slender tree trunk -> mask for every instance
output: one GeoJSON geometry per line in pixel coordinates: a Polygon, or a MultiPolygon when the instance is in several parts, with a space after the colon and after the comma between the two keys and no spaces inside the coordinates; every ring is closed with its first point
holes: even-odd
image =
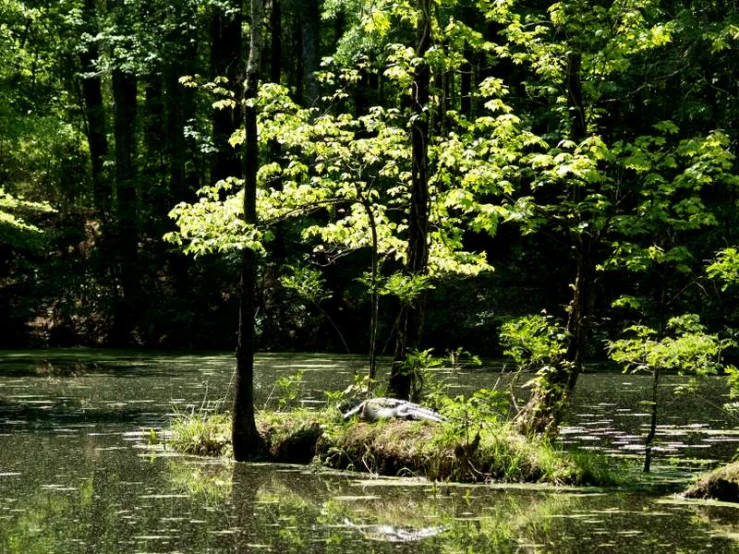
{"type": "Polygon", "coordinates": [[[173,204],[168,194],[166,186],[167,164],[166,148],[168,136],[164,116],[165,96],[161,73],[158,71],[150,73],[146,78],[142,121],[144,154],[143,159],[141,196],[143,209],[147,210],[147,221],[150,225],[147,232],[160,235],[164,233],[163,222],[166,226],[166,215],[173,204]]]}
{"type": "MultiPolygon", "coordinates": [[[[256,428],[254,408],[254,369],[255,337],[257,258],[254,250],[243,248],[241,260],[241,270],[238,342],[236,356],[237,360],[236,391],[233,409],[233,420],[232,437],[234,456],[237,461],[261,458],[264,453],[264,443],[256,428]]],[[[256,105],[249,105],[248,101],[257,97],[260,63],[263,46],[263,0],[251,0],[250,49],[246,75],[244,118],[246,141],[244,160],[244,220],[249,225],[257,225],[256,198],[258,162],[257,109],[256,105]]]]}
{"type": "Polygon", "coordinates": [[[318,0],[295,0],[295,6],[300,32],[300,65],[299,63],[301,85],[298,100],[304,106],[314,106],[319,99],[320,93],[319,84],[315,74],[319,70],[320,62],[320,45],[319,41],[320,21],[320,9],[318,0]]]}
{"type": "MultiPolygon", "coordinates": [[[[595,256],[596,240],[589,232],[572,231],[571,235],[574,239],[573,249],[576,256],[576,276],[567,327],[568,336],[565,352],[552,371],[546,373],[533,389],[531,397],[516,419],[518,430],[527,435],[537,434],[555,438],[558,432],[559,425],[566,410],[583,365],[587,340],[591,329],[595,298],[596,266],[595,256]]],[[[586,121],[583,103],[580,71],[582,58],[579,53],[571,52],[567,54],[567,68],[566,85],[569,111],[571,118],[571,139],[578,144],[586,138],[586,121]]],[[[582,200],[579,185],[573,183],[570,193],[572,200],[577,203],[582,200]]],[[[585,223],[581,218],[577,223],[585,223]]]]}
{"type": "MultiPolygon", "coordinates": [[[[163,200],[162,210],[159,219],[166,225],[171,225],[171,221],[165,216],[176,203],[184,201],[194,201],[195,192],[205,177],[202,167],[198,167],[198,160],[202,159],[193,140],[185,136],[185,130],[188,122],[196,116],[195,91],[182,85],[178,80],[185,75],[191,75],[197,72],[197,46],[196,33],[191,30],[184,35],[173,32],[169,40],[177,47],[177,55],[167,60],[163,68],[162,82],[164,96],[162,154],[166,168],[162,175],[163,183],[159,195],[163,200]]],[[[189,257],[169,254],[166,258],[176,296],[187,298],[191,296],[192,286],[190,272],[193,262],[189,257]]],[[[175,17],[179,20],[186,21],[195,17],[195,8],[184,5],[174,4],[179,11],[175,17]]],[[[192,335],[192,327],[186,325],[179,337],[186,342],[192,335]]],[[[231,149],[237,160],[239,156],[231,149]]],[[[160,236],[166,229],[157,234],[160,236]]],[[[208,159],[205,164],[212,161],[208,159]]]]}
{"type": "MultiPolygon", "coordinates": [[[[270,82],[280,85],[282,73],[282,13],[280,0],[272,0],[271,4],[270,21],[270,49],[271,53],[270,66],[270,82]]],[[[282,159],[282,148],[279,140],[271,140],[269,144],[270,157],[272,162],[280,162],[282,159]]],[[[279,177],[270,185],[277,190],[282,190],[283,186],[282,179],[283,178],[279,177]]],[[[283,245],[280,243],[279,254],[283,254],[283,245]]],[[[279,243],[283,242],[280,236],[279,243]]]]}
{"type": "Polygon", "coordinates": [[[661,373],[659,368],[654,368],[652,374],[652,395],[650,409],[650,429],[645,444],[645,457],[644,461],[643,472],[648,473],[651,469],[653,442],[656,435],[656,431],[658,410],[657,398],[659,384],[661,373]]]}
{"type": "MultiPolygon", "coordinates": [[[[197,156],[195,145],[185,135],[185,129],[189,121],[196,116],[196,108],[193,90],[182,86],[179,82],[179,78],[193,73],[197,54],[193,45],[188,45],[180,57],[169,64],[165,73],[165,92],[168,100],[166,110],[167,148],[169,172],[169,181],[168,194],[173,203],[192,199],[194,192],[199,186],[199,175],[193,164],[197,156]]],[[[239,176],[240,172],[233,175],[239,176]]]]}
{"type": "Polygon", "coordinates": [[[471,62],[474,56],[474,52],[467,42],[465,43],[464,52],[465,62],[461,65],[460,90],[460,113],[467,118],[471,118],[472,108],[472,79],[473,67],[471,62]]]}
{"type": "MultiPolygon", "coordinates": [[[[96,65],[99,55],[97,45],[93,42],[88,42],[86,47],[80,54],[80,60],[84,76],[82,80],[82,89],[84,100],[84,108],[87,127],[87,136],[91,160],[94,206],[100,212],[105,220],[110,213],[112,199],[112,188],[104,170],[104,162],[108,152],[107,128],[101,81],[96,65]]],[[[94,0],[85,0],[85,7],[83,12],[85,20],[85,27],[90,36],[96,36],[98,32],[94,0]]]]}
{"type": "Polygon", "coordinates": [[[369,366],[369,377],[373,382],[376,378],[377,366],[377,337],[379,322],[379,294],[378,290],[379,268],[378,236],[377,229],[377,224],[370,199],[364,196],[357,185],[357,190],[358,196],[368,218],[370,228],[371,240],[371,284],[370,301],[371,305],[370,314],[369,366]]]}
{"type": "MultiPolygon", "coordinates": [[[[211,78],[224,77],[228,80],[226,87],[236,92],[242,77],[243,60],[242,47],[242,0],[230,0],[226,3],[227,9],[214,3],[211,21],[211,78]]],[[[211,179],[213,183],[228,177],[237,177],[242,174],[240,153],[227,142],[239,127],[242,121],[241,106],[237,104],[233,109],[213,109],[213,139],[216,150],[213,157],[211,167],[211,179]]]]}
{"type": "Polygon", "coordinates": [[[596,269],[591,250],[590,240],[586,240],[586,246],[578,246],[576,278],[567,327],[568,336],[565,352],[552,371],[546,373],[533,389],[531,397],[516,419],[517,428],[525,435],[543,435],[552,439],[556,437],[560,423],[567,409],[579,375],[582,370],[587,339],[590,330],[595,296],[595,283],[596,269]]]}
{"type": "MultiPolygon", "coordinates": [[[[474,69],[476,54],[469,42],[465,41],[463,49],[463,55],[464,61],[460,68],[460,114],[468,118],[472,117],[472,88],[474,69]]],[[[461,8],[461,18],[463,23],[471,29],[475,29],[477,10],[469,6],[461,8]]]]}
{"type": "MultiPolygon", "coordinates": [[[[295,55],[295,64],[290,72],[293,76],[294,90],[294,101],[302,105],[303,101],[304,79],[303,59],[302,55],[295,55]]],[[[296,54],[302,52],[302,30],[299,17],[295,12],[295,7],[293,7],[293,34],[292,38],[293,46],[293,50],[296,54]]],[[[294,0],[294,2],[300,0],[294,0]]]]}
{"type": "Polygon", "coordinates": [[[130,73],[115,68],[112,75],[112,83],[114,103],[114,125],[115,143],[117,254],[118,258],[120,292],[116,309],[113,342],[120,344],[129,344],[136,319],[135,308],[138,304],[138,235],[137,192],[136,185],[137,171],[135,162],[136,156],[136,143],[135,132],[137,113],[137,77],[130,73]]]}
{"type": "MultiPolygon", "coordinates": [[[[446,133],[447,125],[447,112],[450,99],[450,74],[445,70],[440,70],[435,76],[434,80],[435,92],[437,96],[437,103],[431,128],[434,135],[438,136],[442,136],[446,133]]],[[[445,58],[448,54],[448,45],[444,42],[438,47],[443,48],[445,58]]]]}
{"type": "MultiPolygon", "coordinates": [[[[411,97],[413,112],[411,127],[412,153],[412,174],[407,258],[404,272],[409,276],[419,276],[427,273],[428,257],[428,218],[429,202],[428,179],[428,150],[429,128],[428,116],[430,93],[430,68],[423,59],[431,44],[431,0],[417,0],[417,8],[420,16],[417,31],[417,41],[416,56],[422,60],[414,70],[411,97]]],[[[389,385],[389,393],[396,398],[408,399],[414,390],[415,376],[404,369],[403,361],[409,352],[419,346],[423,322],[424,295],[420,294],[413,306],[405,305],[401,308],[400,323],[397,334],[389,385]]]]}
{"type": "Polygon", "coordinates": [[[282,71],[282,11],[281,0],[271,0],[270,21],[270,82],[280,84],[282,71]]]}

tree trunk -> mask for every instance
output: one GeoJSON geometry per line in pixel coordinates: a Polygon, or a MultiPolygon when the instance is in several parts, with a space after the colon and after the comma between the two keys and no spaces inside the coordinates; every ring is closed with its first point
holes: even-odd
{"type": "Polygon", "coordinates": [[[460,82],[460,114],[469,119],[472,113],[472,78],[473,68],[471,62],[475,53],[466,41],[465,46],[463,51],[465,60],[460,69],[461,73],[460,82]]]}
{"type": "MultiPolygon", "coordinates": [[[[557,433],[583,365],[587,340],[591,329],[595,298],[596,264],[595,255],[596,239],[586,231],[572,231],[571,236],[575,238],[573,247],[576,257],[576,277],[567,326],[567,346],[564,354],[553,369],[542,376],[533,390],[529,400],[516,419],[516,425],[520,432],[529,435],[539,434],[553,439],[557,433]]],[[[571,52],[567,55],[566,89],[571,123],[570,138],[578,144],[586,138],[586,120],[583,104],[580,69],[581,57],[579,53],[571,52]]],[[[569,193],[573,202],[581,201],[581,186],[573,184],[569,193]]],[[[575,228],[587,220],[581,216],[575,224],[575,228]]]]}
{"type": "MultiPolygon", "coordinates": [[[[237,368],[233,414],[232,440],[235,460],[240,461],[261,458],[264,453],[264,444],[255,424],[253,379],[254,375],[257,257],[253,250],[244,247],[241,258],[241,272],[238,341],[236,354],[237,368]]],[[[256,198],[258,162],[257,105],[249,105],[249,100],[257,97],[258,90],[259,68],[263,45],[262,23],[263,17],[263,0],[251,0],[250,50],[246,76],[244,119],[246,138],[246,146],[244,158],[244,220],[249,225],[257,225],[256,198]]]]}
{"type": "Polygon", "coordinates": [[[590,240],[586,240],[584,245],[578,246],[577,259],[577,273],[567,326],[568,337],[565,352],[552,371],[546,373],[533,389],[531,397],[516,419],[516,426],[521,433],[528,435],[540,435],[554,439],[567,408],[583,365],[587,339],[590,331],[595,297],[595,283],[596,269],[590,240]]]}
{"type": "Polygon", "coordinates": [[[135,132],[137,112],[137,76],[116,68],[112,75],[112,82],[114,105],[114,120],[115,150],[117,247],[120,291],[116,308],[115,325],[112,338],[114,343],[122,345],[130,344],[132,339],[131,335],[136,321],[135,307],[138,299],[138,225],[136,181],[137,173],[135,162],[136,156],[136,147],[135,132]]]}
{"type": "MultiPolygon", "coordinates": [[[[242,21],[241,0],[229,0],[227,11],[214,4],[211,22],[211,78],[226,77],[228,81],[226,88],[236,92],[240,81],[243,64],[242,45],[242,21]]],[[[232,109],[213,109],[213,139],[216,150],[213,157],[211,168],[211,179],[213,183],[228,177],[237,177],[242,174],[240,154],[228,142],[232,135],[240,126],[242,117],[241,108],[238,104],[232,109]]]]}
{"type": "Polygon", "coordinates": [[[656,431],[658,410],[658,394],[661,372],[659,368],[654,368],[652,372],[652,386],[650,408],[650,427],[648,435],[645,442],[645,457],[644,461],[643,472],[649,473],[651,469],[653,442],[656,435],[656,431]]]}
{"type": "Polygon", "coordinates": [[[281,0],[271,0],[270,21],[270,82],[280,84],[282,71],[282,17],[281,0]]]}
{"type": "MultiPolygon", "coordinates": [[[[272,0],[271,4],[270,21],[270,49],[271,53],[270,66],[270,82],[280,85],[282,73],[282,24],[281,5],[280,0],[272,0]]],[[[282,148],[279,140],[271,140],[269,143],[270,161],[275,162],[282,162],[282,148]]],[[[283,186],[281,175],[272,182],[272,187],[276,190],[282,190],[283,186]]],[[[279,244],[278,252],[281,256],[284,252],[282,237],[275,236],[276,240],[279,244]]]]}
{"type": "Polygon", "coordinates": [[[166,101],[161,73],[157,71],[149,74],[146,78],[142,120],[144,153],[142,170],[141,205],[146,214],[141,214],[149,225],[147,231],[152,234],[161,236],[164,232],[163,227],[167,220],[166,215],[174,203],[170,199],[165,185],[167,170],[167,160],[166,149],[168,134],[165,125],[164,109],[166,101]]]}
{"type": "MultiPolygon", "coordinates": [[[[197,170],[194,166],[197,158],[197,149],[192,140],[185,137],[185,129],[189,121],[195,118],[196,112],[194,90],[183,86],[179,82],[180,77],[191,74],[195,71],[197,54],[192,43],[186,46],[178,59],[172,60],[166,69],[165,78],[165,92],[168,100],[167,105],[166,117],[169,175],[169,195],[174,203],[181,201],[191,201],[195,192],[199,187],[199,175],[197,170]]],[[[238,156],[234,149],[229,146],[234,155],[238,156]]],[[[239,176],[240,172],[233,175],[239,176]]]]}
{"type": "Polygon", "coordinates": [[[295,6],[299,29],[300,43],[299,77],[301,84],[297,99],[304,106],[309,107],[315,105],[319,99],[320,89],[315,73],[319,70],[320,62],[320,45],[319,41],[320,21],[320,10],[318,0],[295,0],[295,6]]]}
{"type": "MultiPolygon", "coordinates": [[[[426,274],[428,262],[428,206],[429,202],[428,179],[428,149],[429,127],[428,116],[430,92],[430,68],[423,59],[431,44],[431,0],[417,0],[419,15],[416,56],[422,60],[416,67],[414,71],[411,93],[413,112],[411,127],[412,153],[412,173],[407,258],[404,270],[407,276],[419,276],[426,274]]],[[[404,367],[403,362],[409,352],[419,346],[423,323],[424,295],[420,294],[413,306],[407,305],[402,306],[394,353],[389,386],[390,395],[397,398],[408,399],[414,389],[416,377],[404,367]]]]}
{"type": "MultiPolygon", "coordinates": [[[[108,152],[107,128],[101,81],[95,64],[99,57],[97,44],[89,41],[86,48],[80,52],[80,62],[84,76],[82,80],[82,89],[84,100],[84,109],[87,128],[87,136],[91,161],[94,205],[105,220],[111,210],[112,192],[110,181],[105,174],[104,167],[104,162],[108,152]]],[[[90,36],[95,37],[98,33],[94,0],[86,0],[84,9],[85,27],[90,36]]]]}

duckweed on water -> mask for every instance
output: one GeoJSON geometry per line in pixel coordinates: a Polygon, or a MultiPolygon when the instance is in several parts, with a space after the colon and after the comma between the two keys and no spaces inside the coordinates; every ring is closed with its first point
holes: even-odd
{"type": "MultiPolygon", "coordinates": [[[[567,453],[544,441],[526,438],[515,432],[507,423],[488,422],[472,432],[462,433],[452,425],[421,421],[390,420],[373,423],[343,421],[336,410],[313,411],[297,410],[289,412],[262,412],[257,415],[257,425],[268,446],[271,460],[277,462],[308,463],[315,460],[328,467],[395,476],[423,476],[433,480],[463,482],[531,482],[576,485],[608,485],[617,483],[617,476],[603,456],[587,452],[567,453]]],[[[176,450],[197,455],[230,456],[230,416],[222,415],[180,417],[173,426],[174,438],[170,443],[176,450]]]]}

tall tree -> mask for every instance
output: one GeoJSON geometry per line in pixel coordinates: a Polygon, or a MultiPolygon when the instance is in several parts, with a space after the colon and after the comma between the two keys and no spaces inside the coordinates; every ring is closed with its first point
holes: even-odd
{"type": "Polygon", "coordinates": [[[106,117],[102,91],[102,85],[100,70],[97,66],[99,59],[99,50],[95,40],[98,33],[97,16],[94,0],[85,0],[83,12],[86,41],[80,53],[80,61],[83,73],[82,80],[82,87],[87,135],[91,162],[94,204],[104,217],[108,216],[112,197],[112,188],[104,170],[104,162],[108,152],[108,147],[106,117]]]}
{"type": "Polygon", "coordinates": [[[139,233],[137,207],[136,123],[137,113],[137,78],[134,73],[117,67],[112,73],[112,84],[114,103],[115,168],[116,196],[116,235],[120,291],[117,301],[115,313],[115,325],[112,339],[114,343],[124,345],[130,343],[136,317],[134,312],[139,308],[138,299],[138,239],[139,233]]]}
{"type": "MultiPolygon", "coordinates": [[[[598,238],[589,232],[570,232],[570,237],[575,260],[575,281],[573,287],[573,295],[568,312],[566,347],[562,356],[558,361],[559,369],[543,376],[524,409],[518,415],[519,429],[525,434],[545,433],[554,434],[582,370],[587,340],[591,328],[595,297],[596,265],[596,255],[594,251],[598,238]]],[[[587,137],[587,122],[583,100],[581,75],[582,55],[579,51],[571,50],[566,53],[565,83],[564,88],[567,100],[567,111],[571,118],[569,137],[574,144],[581,144],[587,137]]],[[[588,194],[599,194],[599,190],[587,191],[573,178],[568,196],[575,203],[581,203],[588,194]]],[[[592,214],[585,209],[574,216],[580,229],[587,228],[592,214]]]]}
{"type": "MultiPolygon", "coordinates": [[[[411,91],[412,114],[411,119],[412,167],[409,216],[408,217],[408,241],[405,274],[412,279],[426,274],[428,262],[429,192],[428,144],[429,138],[430,83],[431,77],[430,67],[425,57],[432,44],[432,17],[430,0],[417,0],[416,9],[418,13],[416,55],[418,60],[414,70],[411,91]]],[[[405,358],[410,351],[419,347],[420,337],[423,324],[424,294],[420,293],[416,298],[413,305],[404,303],[401,309],[389,386],[390,394],[398,398],[408,399],[412,392],[414,376],[403,363],[405,358]]]]}
{"type": "MultiPolygon", "coordinates": [[[[731,185],[731,156],[727,150],[728,138],[719,132],[692,133],[680,140],[681,129],[672,122],[645,118],[623,123],[616,140],[613,129],[603,127],[601,116],[614,106],[649,86],[640,71],[647,59],[662,60],[675,28],[661,23],[655,3],[617,2],[610,9],[586,10],[587,3],[574,0],[550,6],[551,36],[545,41],[522,40],[530,50],[533,72],[540,81],[527,83],[529,90],[547,99],[550,89],[559,93],[548,101],[552,111],[550,134],[530,143],[546,148],[522,157],[521,187],[511,215],[528,220],[527,231],[546,229],[566,247],[573,278],[563,344],[531,382],[532,396],[517,418],[520,431],[555,436],[583,365],[589,334],[592,328],[598,270],[644,271],[664,263],[682,272],[690,262],[691,254],[675,242],[681,234],[716,224],[714,215],[707,210],[703,198],[708,187],[731,185]],[[540,64],[548,56],[557,63],[540,64]]],[[[527,35],[523,32],[512,43],[527,35]]]]}
{"type": "MultiPolygon", "coordinates": [[[[238,341],[236,353],[237,368],[233,414],[232,442],[235,460],[240,461],[258,458],[263,454],[264,444],[255,424],[254,401],[254,385],[255,323],[257,300],[257,257],[253,248],[243,247],[241,254],[241,269],[238,341]]],[[[244,161],[243,215],[246,228],[255,228],[258,222],[256,201],[257,177],[259,166],[259,152],[256,102],[263,45],[263,21],[264,9],[263,0],[250,0],[250,48],[246,74],[244,101],[245,150],[244,161]]]]}
{"type": "Polygon", "coordinates": [[[320,13],[319,0],[294,0],[294,7],[297,18],[296,26],[297,44],[299,48],[298,66],[296,86],[296,95],[299,101],[305,106],[313,106],[319,98],[320,88],[316,73],[319,69],[320,59],[320,13]]]}

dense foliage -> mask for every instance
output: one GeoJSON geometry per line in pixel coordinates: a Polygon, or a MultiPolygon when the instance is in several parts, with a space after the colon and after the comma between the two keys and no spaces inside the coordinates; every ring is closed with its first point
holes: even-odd
{"type": "Polygon", "coordinates": [[[250,23],[248,4],[237,0],[93,1],[0,0],[0,271],[0,341],[7,346],[58,344],[231,347],[236,343],[239,249],[257,252],[257,342],[261,349],[321,349],[396,355],[432,347],[438,352],[461,347],[492,356],[513,347],[511,336],[537,320],[513,321],[543,311],[555,331],[540,329],[541,337],[559,335],[556,352],[541,352],[556,378],[541,376],[542,387],[571,390],[583,359],[606,358],[604,339],[618,340],[621,329],[640,323],[661,334],[671,318],[694,312],[713,334],[737,326],[735,281],[737,272],[736,178],[739,12],[733,4],[639,0],[540,2],[336,0],[272,0],[265,3],[259,96],[243,103],[250,23]],[[259,129],[258,226],[244,222],[240,190],[248,164],[243,155],[245,110],[256,108],[259,129]],[[497,336],[504,325],[509,332],[502,346],[497,336]]]}

